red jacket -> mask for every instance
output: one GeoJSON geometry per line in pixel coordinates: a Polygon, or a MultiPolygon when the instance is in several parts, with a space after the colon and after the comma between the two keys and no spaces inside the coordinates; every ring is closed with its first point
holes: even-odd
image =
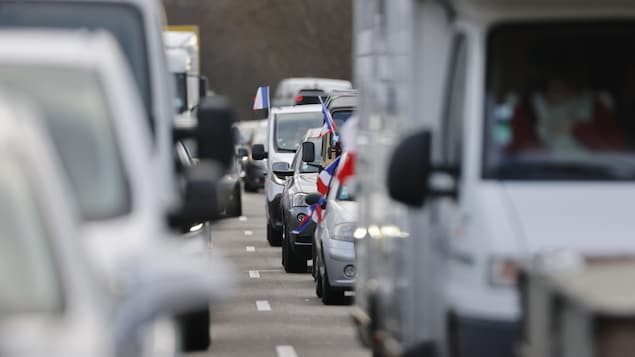
{"type": "MultiPolygon", "coordinates": [[[[591,121],[575,124],[572,129],[572,136],[577,139],[579,144],[596,151],[611,150],[618,150],[623,149],[625,145],[623,136],[619,128],[614,113],[604,103],[596,98],[593,103],[593,109],[591,121]]],[[[510,152],[515,152],[533,150],[543,150],[547,147],[538,136],[537,131],[538,120],[533,106],[529,98],[525,98],[517,107],[511,121],[512,141],[508,148],[510,152]]]]}

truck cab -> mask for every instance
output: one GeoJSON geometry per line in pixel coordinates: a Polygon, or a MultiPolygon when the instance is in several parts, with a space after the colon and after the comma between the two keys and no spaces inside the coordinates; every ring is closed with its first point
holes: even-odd
{"type": "Polygon", "coordinates": [[[518,264],[542,251],[559,250],[573,251],[590,260],[635,252],[635,243],[627,237],[634,227],[627,216],[635,191],[634,130],[632,96],[635,80],[633,62],[635,47],[624,39],[634,34],[635,4],[624,1],[559,0],[547,2],[525,0],[387,1],[356,1],[355,80],[361,95],[359,138],[360,228],[356,235],[358,266],[355,316],[362,337],[380,355],[395,353],[450,356],[510,356],[514,348],[521,318],[517,288],[518,264]]]}

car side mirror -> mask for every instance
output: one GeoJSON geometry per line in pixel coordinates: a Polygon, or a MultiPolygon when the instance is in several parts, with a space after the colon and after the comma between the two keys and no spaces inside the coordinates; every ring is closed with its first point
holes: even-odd
{"type": "Polygon", "coordinates": [[[207,96],[208,88],[208,80],[206,76],[202,76],[202,75],[198,77],[199,81],[199,98],[202,98],[207,96]]]}
{"type": "Polygon", "coordinates": [[[316,193],[311,193],[306,196],[305,199],[306,204],[311,205],[318,203],[322,198],[322,197],[320,194],[316,193]]]}
{"type": "Polygon", "coordinates": [[[236,150],[236,156],[240,158],[249,156],[248,155],[248,150],[245,148],[241,147],[236,150]]]}
{"type": "Polygon", "coordinates": [[[294,172],[290,167],[289,163],[285,162],[276,162],[272,164],[272,170],[275,175],[281,178],[292,176],[294,172]]]}
{"type": "Polygon", "coordinates": [[[428,194],[428,179],[430,175],[431,167],[431,133],[428,131],[422,131],[404,139],[395,149],[390,160],[387,180],[388,192],[393,199],[409,206],[418,207],[423,206],[428,194]]]}
{"type": "Polygon", "coordinates": [[[197,115],[196,120],[186,120],[175,124],[173,135],[175,142],[180,140],[191,139],[195,139],[197,144],[197,157],[202,160],[214,160],[226,170],[231,166],[234,158],[234,137],[232,134],[232,126],[234,121],[235,115],[232,105],[228,98],[221,96],[209,96],[201,99],[200,103],[196,111],[197,115]]]}
{"type": "Polygon", "coordinates": [[[313,142],[303,142],[302,145],[302,161],[310,163],[314,162],[315,158],[315,146],[313,142]]]}
{"type": "Polygon", "coordinates": [[[169,222],[171,227],[190,227],[200,223],[214,220],[220,217],[219,198],[217,192],[217,183],[224,171],[216,164],[205,161],[201,161],[196,165],[189,167],[185,174],[185,192],[181,207],[176,212],[172,212],[169,216],[169,222]]]}
{"type": "Polygon", "coordinates": [[[262,160],[266,158],[267,154],[266,152],[263,144],[254,144],[252,147],[252,158],[255,160],[262,160]]]}
{"type": "Polygon", "coordinates": [[[235,275],[227,261],[218,256],[208,260],[204,255],[183,254],[183,244],[176,240],[159,239],[144,249],[142,253],[121,259],[117,267],[116,277],[123,292],[121,299],[112,313],[114,337],[118,355],[137,355],[139,338],[147,326],[157,319],[167,316],[173,316],[198,310],[227,299],[234,286],[235,275]]]}

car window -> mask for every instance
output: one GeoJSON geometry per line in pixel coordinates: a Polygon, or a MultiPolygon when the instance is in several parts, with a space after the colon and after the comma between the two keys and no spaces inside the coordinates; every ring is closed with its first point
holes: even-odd
{"type": "Polygon", "coordinates": [[[2,285],[0,292],[0,314],[26,313],[37,312],[54,312],[62,309],[62,295],[51,249],[49,244],[47,232],[40,212],[36,203],[32,189],[29,184],[29,180],[18,165],[9,160],[2,160],[0,167],[0,281],[2,285]]]}
{"type": "Polygon", "coordinates": [[[107,3],[93,2],[37,1],[22,0],[18,1],[0,1],[0,28],[48,28],[96,30],[105,30],[111,33],[117,40],[129,64],[136,83],[144,103],[148,119],[148,125],[153,129],[153,123],[150,116],[152,112],[152,88],[148,65],[148,56],[145,41],[145,33],[141,14],[138,9],[128,5],[111,2],[107,3]]]}
{"type": "Polygon", "coordinates": [[[300,162],[300,172],[305,173],[315,173],[319,172],[321,160],[322,160],[322,139],[315,137],[308,140],[313,143],[315,147],[315,157],[312,163],[300,162]]]}
{"type": "Polygon", "coordinates": [[[275,117],[274,143],[277,150],[287,152],[295,152],[300,144],[304,135],[308,129],[319,127],[323,124],[323,117],[322,112],[302,112],[300,113],[278,113],[275,117]]]}
{"type": "Polygon", "coordinates": [[[122,164],[121,156],[112,126],[112,117],[101,82],[95,73],[87,70],[72,69],[63,67],[42,67],[27,65],[2,65],[0,69],[0,85],[12,93],[19,94],[33,101],[41,111],[72,187],[84,220],[92,221],[111,218],[128,213],[131,207],[129,188],[122,164]]]}
{"type": "Polygon", "coordinates": [[[632,40],[635,33],[634,22],[574,21],[513,24],[500,24],[491,29],[487,43],[487,72],[483,144],[483,177],[507,180],[635,180],[635,119],[635,44],[632,40]]]}
{"type": "Polygon", "coordinates": [[[336,200],[341,201],[355,201],[355,196],[354,198],[353,190],[351,186],[347,184],[343,184],[345,185],[339,185],[337,193],[336,200]]]}

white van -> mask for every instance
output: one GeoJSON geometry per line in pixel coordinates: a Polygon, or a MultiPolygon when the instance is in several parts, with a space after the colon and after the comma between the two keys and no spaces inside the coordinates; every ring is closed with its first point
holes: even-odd
{"type": "Polygon", "coordinates": [[[301,89],[310,89],[321,90],[327,93],[327,94],[334,90],[347,90],[352,88],[352,85],[350,81],[345,80],[322,78],[300,77],[298,78],[287,78],[280,81],[276,87],[275,94],[272,103],[274,107],[293,106],[296,102],[296,97],[301,89]]]}
{"type": "Polygon", "coordinates": [[[290,164],[297,149],[302,142],[303,137],[307,130],[322,126],[324,120],[321,105],[305,105],[294,107],[271,108],[268,120],[266,145],[256,144],[252,146],[252,159],[257,160],[267,159],[267,168],[264,184],[267,222],[267,240],[273,246],[280,246],[282,239],[282,215],[280,205],[281,194],[284,187],[284,180],[273,174],[272,164],[278,162],[286,162],[290,164]]]}
{"type": "MultiPolygon", "coordinates": [[[[115,40],[106,32],[95,33],[47,31],[34,31],[20,32],[6,31],[0,33],[0,39],[4,45],[0,50],[0,86],[37,104],[62,162],[81,216],[82,241],[96,270],[114,286],[119,284],[117,272],[122,258],[137,255],[163,238],[176,238],[168,229],[165,210],[156,192],[162,188],[161,183],[152,179],[156,171],[152,164],[151,138],[143,122],[134,119],[145,116],[131,75],[115,40]]],[[[191,172],[201,176],[187,177],[184,181],[185,190],[195,197],[188,197],[188,202],[195,204],[187,215],[173,217],[186,229],[218,214],[212,202],[216,195],[215,184],[207,181],[214,173],[207,173],[206,165],[200,164],[191,168],[191,172]],[[205,188],[201,190],[201,183],[208,183],[205,188]],[[192,191],[192,186],[200,187],[192,191]]],[[[209,317],[198,327],[203,330],[197,343],[202,348],[209,344],[209,317]]],[[[206,237],[201,238],[198,251],[205,254],[207,245],[206,237]]]]}
{"type": "Polygon", "coordinates": [[[380,355],[404,354],[426,356],[512,356],[521,315],[517,290],[518,262],[545,251],[561,250],[578,254],[585,261],[595,261],[618,255],[635,255],[634,225],[630,217],[635,201],[635,134],[633,96],[635,86],[634,3],[627,1],[554,0],[547,1],[450,0],[446,1],[380,0],[358,0],[355,5],[356,41],[355,79],[361,94],[359,138],[360,228],[357,233],[358,272],[355,317],[365,341],[380,355]]]}

